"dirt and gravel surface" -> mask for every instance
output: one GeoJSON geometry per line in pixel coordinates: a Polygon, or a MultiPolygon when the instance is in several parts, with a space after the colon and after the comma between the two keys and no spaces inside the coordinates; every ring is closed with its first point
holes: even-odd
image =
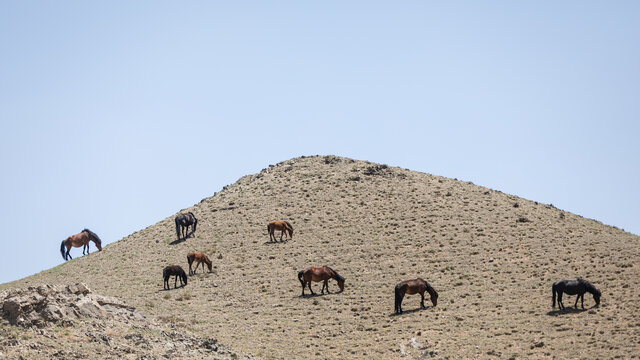
{"type": "MultiPolygon", "coordinates": [[[[116,297],[136,307],[138,311],[168,326],[206,338],[214,338],[235,350],[262,358],[316,359],[411,358],[632,358],[640,356],[639,237],[556,208],[469,183],[393,167],[331,156],[294,158],[245,177],[185,211],[192,211],[200,222],[194,236],[178,243],[172,216],[87,256],[80,257],[37,275],[7,284],[3,288],[83,282],[98,294],[116,297]],[[595,309],[591,295],[585,295],[585,310],[561,310],[551,308],[551,284],[558,279],[574,279],[580,276],[590,281],[603,292],[601,306],[595,309]],[[163,292],[161,269],[168,264],[180,264],[187,270],[186,254],[191,251],[206,252],[214,262],[214,272],[190,276],[187,287],[163,292]],[[339,293],[335,282],[329,282],[330,295],[302,297],[296,272],[306,267],[328,265],[346,278],[345,292],[339,293]],[[440,293],[438,306],[419,311],[419,296],[407,296],[403,304],[404,314],[395,316],[393,289],[397,281],[422,277],[440,293]],[[293,240],[269,244],[266,225],[271,220],[289,220],[295,229],[293,240]]],[[[573,295],[563,302],[573,306],[573,295]]]]}

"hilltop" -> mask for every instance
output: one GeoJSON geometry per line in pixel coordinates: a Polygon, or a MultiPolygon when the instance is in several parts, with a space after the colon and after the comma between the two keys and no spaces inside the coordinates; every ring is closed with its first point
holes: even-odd
{"type": "MultiPolygon", "coordinates": [[[[246,176],[190,208],[199,221],[195,236],[178,243],[172,216],[105,247],[103,251],[80,257],[77,249],[72,250],[75,259],[45,272],[1,286],[11,288],[42,284],[84,283],[97,293],[122,299],[147,316],[205,338],[215,338],[232,349],[263,358],[351,358],[438,357],[465,358],[630,357],[640,353],[639,291],[639,237],[547,205],[461,181],[374,163],[331,156],[293,158],[246,176]],[[582,276],[602,290],[602,305],[594,309],[592,296],[585,294],[585,311],[560,311],[551,308],[551,283],[560,279],[571,279],[582,276]],[[329,265],[347,279],[344,293],[302,298],[296,271],[307,267],[329,265]],[[192,275],[186,288],[162,292],[162,267],[175,263],[187,268],[186,254],[191,251],[207,252],[214,263],[214,273],[192,275]],[[405,315],[393,316],[395,283],[417,277],[425,278],[440,294],[438,306],[419,311],[419,295],[404,298],[405,315]],[[290,221],[295,229],[293,240],[282,243],[268,243],[267,222],[282,219],[290,221]]],[[[566,306],[573,305],[574,295],[564,301],[566,306]]],[[[335,292],[338,286],[330,280],[329,288],[335,292]]]]}

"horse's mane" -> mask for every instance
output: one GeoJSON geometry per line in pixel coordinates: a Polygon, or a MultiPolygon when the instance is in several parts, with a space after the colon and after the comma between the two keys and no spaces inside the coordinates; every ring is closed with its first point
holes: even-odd
{"type": "Polygon", "coordinates": [[[90,236],[94,238],[100,243],[101,243],[101,239],[98,236],[98,235],[86,228],[82,231],[85,232],[87,232],[90,236]]]}
{"type": "Polygon", "coordinates": [[[284,221],[290,228],[292,231],[294,230],[292,226],[288,221],[284,221]]]}
{"type": "Polygon", "coordinates": [[[595,294],[599,296],[601,295],[601,292],[592,284],[586,280],[582,279],[583,278],[578,278],[577,281],[582,284],[583,284],[589,293],[595,294]]]}
{"type": "Polygon", "coordinates": [[[343,282],[345,278],[340,275],[334,270],[328,266],[325,265],[324,267],[328,269],[335,274],[335,277],[337,281],[343,282]]]}
{"type": "Polygon", "coordinates": [[[434,293],[437,297],[438,295],[438,294],[436,290],[425,280],[421,278],[417,278],[417,280],[422,281],[425,283],[427,290],[430,294],[434,293]]]}

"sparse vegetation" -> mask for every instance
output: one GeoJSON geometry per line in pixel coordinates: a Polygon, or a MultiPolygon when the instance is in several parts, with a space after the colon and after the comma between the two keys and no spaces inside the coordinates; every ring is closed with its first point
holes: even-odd
{"type": "MultiPolygon", "coordinates": [[[[175,230],[172,216],[97,252],[29,278],[30,282],[49,283],[84,281],[97,292],[125,299],[147,315],[179,329],[188,328],[241,351],[281,358],[404,358],[398,350],[401,343],[414,358],[434,350],[442,358],[547,358],[552,356],[605,358],[640,353],[636,325],[639,267],[634,265],[640,257],[638,237],[583,218],[520,198],[467,183],[387,166],[335,157],[305,157],[280,163],[228,186],[223,191],[183,211],[193,211],[199,221],[196,235],[170,246],[175,230]],[[551,283],[556,279],[585,277],[603,290],[602,306],[584,312],[563,314],[551,310],[551,283]],[[185,266],[188,251],[209,251],[216,273],[189,277],[187,287],[162,291],[161,269],[170,263],[185,266]],[[305,267],[330,265],[346,278],[345,292],[336,294],[336,282],[329,282],[330,295],[301,298],[296,271],[305,267]],[[407,297],[402,305],[406,314],[393,317],[393,286],[399,281],[423,276],[440,294],[439,306],[418,311],[419,298],[407,297]],[[267,221],[290,219],[295,230],[292,241],[268,245],[267,221]],[[418,350],[406,344],[413,338],[428,348],[418,350]],[[580,344],[580,353],[569,352],[572,344],[580,344]],[[85,271],[98,264],[97,273],[85,271]],[[592,331],[586,324],[594,324],[599,331],[592,331]],[[560,250],[570,255],[558,258],[560,250]]],[[[2,287],[24,286],[23,280],[2,287]]]]}

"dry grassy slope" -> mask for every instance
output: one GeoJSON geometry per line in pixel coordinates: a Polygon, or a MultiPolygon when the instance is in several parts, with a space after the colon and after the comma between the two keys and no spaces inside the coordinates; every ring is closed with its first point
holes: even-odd
{"type": "MultiPolygon", "coordinates": [[[[428,348],[420,351],[407,347],[411,357],[436,349],[442,357],[546,357],[550,356],[607,358],[640,354],[639,271],[637,261],[640,251],[639,237],[554,208],[461,181],[391,167],[366,175],[376,164],[331,156],[295,158],[243,178],[189,209],[200,219],[196,237],[175,245],[168,244],[175,238],[173,216],[93,253],[9,285],[84,281],[96,292],[125,299],[145,313],[215,338],[235,349],[267,358],[399,358],[398,350],[414,336],[428,348]],[[603,290],[602,307],[582,312],[551,312],[551,284],[554,280],[584,276],[603,290]],[[301,268],[329,264],[347,279],[344,293],[302,299],[296,273],[301,268]],[[185,289],[162,291],[161,267],[175,263],[186,267],[186,254],[193,250],[208,252],[215,263],[214,274],[193,276],[185,289]],[[399,281],[420,276],[426,279],[441,293],[438,307],[416,312],[420,298],[406,297],[403,316],[393,316],[393,286],[399,281]],[[275,219],[288,219],[295,228],[293,241],[267,245],[266,223],[275,219]],[[517,222],[522,216],[531,222],[517,222]]],[[[587,294],[584,305],[593,306],[593,299],[587,294]]],[[[334,281],[329,289],[338,290],[334,281]]],[[[574,296],[564,302],[572,304],[574,296]]]]}

